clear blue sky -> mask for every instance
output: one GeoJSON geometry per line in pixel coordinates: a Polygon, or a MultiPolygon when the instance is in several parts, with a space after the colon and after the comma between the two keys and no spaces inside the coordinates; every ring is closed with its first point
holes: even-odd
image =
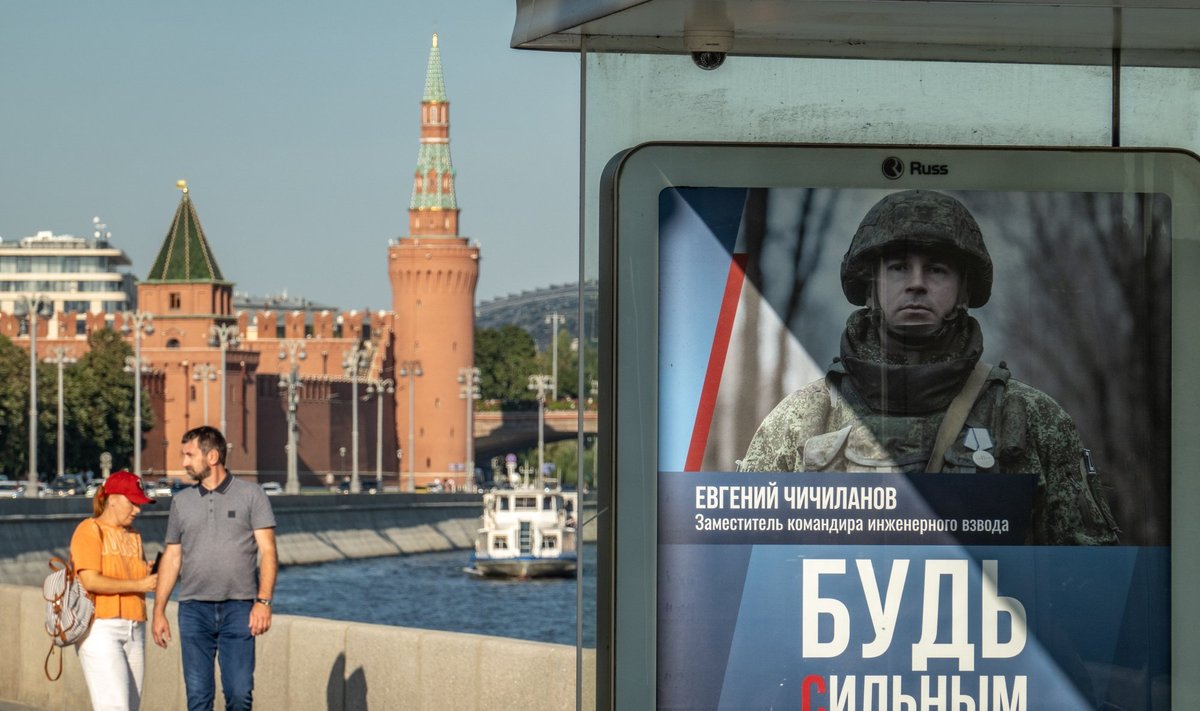
{"type": "Polygon", "coordinates": [[[134,274],[145,277],[180,198],[174,181],[188,179],[201,222],[226,278],[253,295],[287,292],[341,308],[391,308],[385,261],[388,239],[404,234],[419,135],[419,109],[432,33],[438,33],[451,111],[451,141],[463,235],[480,242],[483,253],[478,300],[576,279],[578,212],[578,55],[509,49],[515,11],[512,0],[388,1],[314,3],[274,0],[197,2],[58,0],[6,3],[0,32],[0,236],[11,241],[43,230],[86,236],[97,214],[112,230],[114,243],[132,256],[134,274]]]}

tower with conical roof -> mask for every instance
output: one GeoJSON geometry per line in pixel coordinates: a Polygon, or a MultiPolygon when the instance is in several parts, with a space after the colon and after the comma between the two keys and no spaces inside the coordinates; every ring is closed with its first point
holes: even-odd
{"type": "Polygon", "coordinates": [[[149,367],[164,373],[165,415],[161,441],[146,443],[149,447],[162,446],[166,451],[167,470],[179,473],[179,441],[187,430],[202,424],[220,427],[220,402],[225,402],[228,431],[224,433],[231,446],[229,465],[247,474],[256,469],[255,440],[256,402],[251,385],[259,354],[242,350],[234,345],[223,350],[214,346],[214,327],[221,326],[229,333],[237,332],[237,320],[232,307],[233,283],[225,279],[205,235],[185,180],[176,184],[183,194],[164,240],[146,278],[138,284],[139,312],[150,315],[153,332],[142,335],[142,357],[149,367]],[[213,404],[205,420],[203,404],[211,399],[213,404]]]}
{"type": "Polygon", "coordinates": [[[437,34],[432,39],[421,106],[420,144],[410,200],[408,235],[392,240],[388,250],[388,264],[395,316],[395,393],[397,438],[402,450],[400,465],[404,487],[426,485],[434,479],[453,477],[461,483],[470,433],[465,399],[460,397],[460,375],[473,365],[474,299],[479,267],[479,250],[459,234],[459,210],[455,194],[455,172],[450,158],[449,125],[450,107],[445,88],[437,34]]]}
{"type": "Polygon", "coordinates": [[[230,314],[231,306],[232,284],[225,280],[211,250],[190,197],[186,181],[176,183],[183,194],[165,238],[152,267],[142,284],[139,293],[139,304],[145,309],[159,313],[179,312],[197,316],[217,316],[230,314]],[[165,304],[156,303],[156,298],[165,295],[169,297],[165,304]],[[186,296],[181,289],[185,284],[190,287],[186,296]]]}

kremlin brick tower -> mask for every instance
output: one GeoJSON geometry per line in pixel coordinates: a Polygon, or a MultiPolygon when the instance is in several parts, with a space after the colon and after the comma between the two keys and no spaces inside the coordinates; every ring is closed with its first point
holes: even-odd
{"type": "Polygon", "coordinates": [[[474,301],[479,269],[479,249],[459,234],[459,211],[455,195],[455,174],[449,150],[449,103],[446,96],[437,35],[433,35],[421,107],[420,143],[409,210],[409,235],[394,239],[388,249],[388,270],[395,316],[394,369],[397,443],[401,446],[401,490],[424,486],[435,480],[451,478],[459,483],[473,473],[463,471],[469,457],[467,407],[460,379],[474,364],[474,301]]]}
{"type": "MultiPolygon", "coordinates": [[[[236,338],[229,339],[227,348],[216,349],[212,344],[215,331],[240,332],[233,308],[233,284],[223,276],[197,215],[186,181],[176,183],[183,194],[163,243],[146,278],[138,284],[138,306],[148,325],[141,337],[141,353],[144,364],[163,374],[164,404],[154,436],[148,436],[147,445],[156,450],[154,458],[163,474],[179,466],[178,449],[184,432],[200,424],[221,425],[230,446],[229,461],[245,473],[257,470],[256,402],[252,387],[259,361],[259,353],[242,351],[236,338]],[[205,421],[196,401],[197,386],[208,388],[210,383],[189,377],[203,369],[212,374],[222,374],[218,382],[226,388],[224,396],[216,389],[211,416],[205,421]],[[226,402],[233,415],[220,423],[217,402],[226,402]]],[[[116,327],[135,325],[117,318],[116,327]]]]}

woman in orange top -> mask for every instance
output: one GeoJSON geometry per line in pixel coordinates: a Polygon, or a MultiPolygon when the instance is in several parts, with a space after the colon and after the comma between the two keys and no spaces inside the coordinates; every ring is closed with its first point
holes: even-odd
{"type": "Polygon", "coordinates": [[[143,504],[154,503],[142,490],[140,479],[127,470],[111,474],[95,495],[93,504],[94,516],[80,523],[71,539],[70,554],[80,580],[95,602],[95,616],[89,632],[76,646],[93,706],[96,711],[138,711],[143,683],[146,609],[145,592],[154,590],[157,579],[144,558],[141,535],[131,527],[143,504]]]}

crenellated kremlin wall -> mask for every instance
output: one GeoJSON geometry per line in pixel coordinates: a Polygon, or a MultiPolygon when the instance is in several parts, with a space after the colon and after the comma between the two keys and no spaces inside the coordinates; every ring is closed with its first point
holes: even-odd
{"type": "MultiPolygon", "coordinates": [[[[360,475],[374,478],[378,405],[373,394],[365,401],[367,382],[390,369],[391,312],[318,312],[308,321],[303,312],[259,312],[253,315],[242,312],[233,315],[240,338],[237,346],[228,348],[225,378],[230,466],[238,476],[256,476],[262,481],[283,481],[286,476],[286,415],[278,379],[291,365],[278,357],[290,340],[303,343],[305,358],[296,362],[304,384],[297,413],[301,433],[299,455],[302,485],[325,485],[328,472],[339,478],[349,470],[352,454],[339,455],[340,448],[352,446],[351,382],[342,367],[347,354],[361,339],[372,345],[368,369],[363,369],[359,386],[359,451],[360,475]]],[[[178,460],[179,439],[188,429],[203,424],[220,427],[220,350],[207,343],[207,329],[203,327],[199,344],[162,329],[142,340],[142,396],[154,414],[153,427],[143,434],[142,472],[146,479],[184,475],[178,460]],[[207,379],[195,377],[208,365],[213,372],[207,379]]],[[[121,329],[120,315],[62,313],[39,321],[37,345],[40,355],[60,346],[76,360],[88,350],[88,335],[103,328],[121,329]]],[[[395,395],[383,391],[383,479],[386,486],[397,486],[395,395]]],[[[28,337],[18,337],[21,318],[0,312],[0,332],[27,349],[28,337]]],[[[114,468],[132,468],[132,461],[114,461],[114,468]]],[[[54,462],[42,462],[42,471],[53,470],[54,462]]]]}

